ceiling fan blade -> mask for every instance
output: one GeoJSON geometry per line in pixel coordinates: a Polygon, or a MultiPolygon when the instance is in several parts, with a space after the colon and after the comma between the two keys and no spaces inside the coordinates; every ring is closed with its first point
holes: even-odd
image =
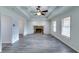
{"type": "Polygon", "coordinates": [[[48,10],[43,10],[45,11],[41,11],[44,12],[48,12],[48,10]]]}
{"type": "Polygon", "coordinates": [[[41,15],[45,15],[42,11],[41,14],[41,15]]]}
{"type": "Polygon", "coordinates": [[[40,8],[40,6],[36,6],[39,8],[40,8]]]}
{"type": "Polygon", "coordinates": [[[35,9],[40,10],[40,6],[36,6],[38,7],[35,9]]]}

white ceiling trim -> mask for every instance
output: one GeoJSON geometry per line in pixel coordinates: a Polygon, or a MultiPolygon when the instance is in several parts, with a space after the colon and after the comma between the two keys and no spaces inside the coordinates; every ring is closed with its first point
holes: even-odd
{"type": "Polygon", "coordinates": [[[52,13],[48,18],[49,19],[51,19],[59,14],[60,14],[66,11],[72,7],[73,6],[65,6],[63,7],[58,9],[53,12],[52,13]]]}
{"type": "Polygon", "coordinates": [[[15,7],[23,13],[23,14],[29,18],[30,18],[29,14],[24,11],[21,7],[15,7]]]}
{"type": "Polygon", "coordinates": [[[48,18],[52,13],[52,11],[53,13],[56,8],[56,7],[57,6],[53,7],[51,12],[46,16],[48,18]]]}

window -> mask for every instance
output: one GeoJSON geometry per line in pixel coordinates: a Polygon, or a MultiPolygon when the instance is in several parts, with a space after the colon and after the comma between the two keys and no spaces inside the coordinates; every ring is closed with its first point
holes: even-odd
{"type": "Polygon", "coordinates": [[[56,21],[53,21],[53,31],[56,32],[56,21]]]}
{"type": "Polygon", "coordinates": [[[61,34],[65,36],[70,37],[70,17],[67,17],[63,19],[62,22],[62,33],[61,34]]]}

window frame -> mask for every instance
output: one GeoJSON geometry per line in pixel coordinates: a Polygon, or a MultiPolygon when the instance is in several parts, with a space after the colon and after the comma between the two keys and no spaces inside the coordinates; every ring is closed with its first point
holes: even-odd
{"type": "Polygon", "coordinates": [[[56,20],[54,21],[53,22],[53,32],[54,32],[58,31],[56,30],[57,28],[56,29],[57,25],[56,22],[57,24],[56,20]]]}
{"type": "MultiPolygon", "coordinates": [[[[70,33],[71,21],[71,17],[69,16],[65,17],[61,20],[61,35],[65,36],[66,37],[70,38],[70,33]],[[69,29],[69,34],[67,35],[66,36],[67,32],[66,34],[62,33],[63,31],[63,26],[64,28],[67,27],[67,25],[64,25],[64,23],[67,18],[69,18],[69,27],[68,25],[69,29]],[[69,36],[68,37],[68,35],[69,35],[69,36]]],[[[65,22],[65,24],[66,24],[66,23],[65,22]]],[[[67,29],[68,28],[66,28],[66,29],[67,29]]]]}

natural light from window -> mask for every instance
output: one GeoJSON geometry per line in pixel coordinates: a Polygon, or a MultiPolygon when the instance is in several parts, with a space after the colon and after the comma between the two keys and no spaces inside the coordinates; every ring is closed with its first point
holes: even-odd
{"type": "Polygon", "coordinates": [[[53,31],[56,32],[56,21],[53,21],[53,31]]]}
{"type": "Polygon", "coordinates": [[[70,37],[70,17],[67,17],[63,19],[62,22],[62,33],[61,34],[65,36],[70,37]]]}

